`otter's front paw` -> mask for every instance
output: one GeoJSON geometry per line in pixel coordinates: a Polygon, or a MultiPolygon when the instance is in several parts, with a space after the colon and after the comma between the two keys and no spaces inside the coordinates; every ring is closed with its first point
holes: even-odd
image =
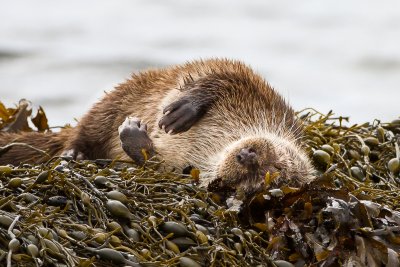
{"type": "Polygon", "coordinates": [[[62,157],[66,157],[71,158],[75,160],[83,160],[87,159],[87,158],[84,153],[81,152],[76,149],[69,149],[64,151],[63,151],[60,156],[62,157]]]}
{"type": "Polygon", "coordinates": [[[127,155],[133,159],[136,163],[141,164],[144,162],[145,157],[144,152],[149,156],[154,154],[152,142],[147,133],[147,125],[141,122],[140,119],[132,117],[127,117],[123,123],[119,126],[118,130],[121,143],[123,149],[127,155]]]}
{"type": "Polygon", "coordinates": [[[172,103],[166,107],[163,111],[164,115],[159,122],[159,127],[164,128],[166,133],[173,134],[184,132],[188,130],[201,118],[204,113],[201,108],[188,98],[183,98],[179,100],[172,103]]]}

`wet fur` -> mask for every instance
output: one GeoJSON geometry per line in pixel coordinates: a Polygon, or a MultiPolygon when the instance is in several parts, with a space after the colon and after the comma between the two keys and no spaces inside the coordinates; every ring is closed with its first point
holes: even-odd
{"type": "MultiPolygon", "coordinates": [[[[81,152],[89,159],[102,158],[128,158],[121,147],[117,129],[128,116],[137,117],[148,124],[148,133],[159,155],[165,160],[166,166],[182,169],[189,165],[199,168],[202,174],[202,183],[207,184],[217,176],[217,165],[228,157],[233,144],[244,138],[269,135],[276,141],[277,148],[281,149],[280,143],[289,142],[293,148],[293,159],[288,158],[284,160],[295,161],[300,156],[306,165],[309,164],[296,140],[301,132],[299,124],[296,120],[292,109],[277,92],[273,89],[257,74],[241,62],[222,59],[201,60],[163,69],[150,70],[134,75],[124,83],[119,85],[112,91],[106,94],[80,121],[77,127],[59,134],[53,133],[43,138],[38,134],[0,135],[0,147],[16,138],[23,142],[25,141],[39,148],[47,149],[49,153],[55,155],[69,149],[74,149],[81,152]],[[163,108],[187,94],[194,94],[193,101],[200,100],[207,105],[206,114],[186,132],[171,136],[157,126],[163,115],[163,108]]],[[[26,149],[16,149],[0,157],[0,164],[10,163],[17,164],[22,161],[41,161],[33,153],[26,153],[26,149]]]]}

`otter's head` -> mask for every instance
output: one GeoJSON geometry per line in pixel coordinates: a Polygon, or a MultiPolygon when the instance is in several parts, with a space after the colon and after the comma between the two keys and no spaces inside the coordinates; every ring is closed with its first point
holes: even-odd
{"type": "Polygon", "coordinates": [[[216,172],[217,179],[210,184],[209,189],[213,191],[227,190],[231,190],[235,191],[240,190],[248,194],[251,194],[272,187],[279,187],[283,185],[298,187],[312,180],[314,170],[308,158],[302,148],[298,145],[294,139],[280,137],[270,134],[261,136],[243,138],[233,143],[223,151],[217,164],[216,168],[216,172]]]}

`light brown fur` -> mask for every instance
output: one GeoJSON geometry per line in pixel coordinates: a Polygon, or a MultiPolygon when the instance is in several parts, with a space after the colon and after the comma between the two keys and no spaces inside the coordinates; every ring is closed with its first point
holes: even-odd
{"type": "MultiPolygon", "coordinates": [[[[264,153],[273,153],[283,164],[284,168],[291,168],[285,173],[299,177],[293,184],[303,183],[311,179],[312,168],[297,140],[301,131],[292,110],[278,93],[269,86],[262,78],[241,62],[221,59],[202,60],[163,69],[150,70],[134,75],[128,80],[103,97],[80,121],[77,127],[58,134],[51,134],[50,139],[58,144],[55,149],[50,149],[49,153],[54,155],[77,146],[83,147],[83,152],[87,158],[128,158],[121,147],[118,132],[119,125],[129,116],[137,117],[148,124],[148,133],[153,142],[157,152],[165,161],[165,166],[180,170],[189,165],[200,169],[202,185],[207,185],[219,175],[234,175],[235,167],[232,158],[236,150],[246,142],[268,144],[264,153]],[[193,87],[205,86],[217,96],[217,100],[207,113],[185,133],[170,135],[158,128],[158,121],[163,117],[163,108],[185,93],[182,88],[189,85],[193,87]],[[225,170],[230,169],[234,172],[221,171],[221,166],[226,166],[225,170]]],[[[38,161],[37,157],[15,149],[11,155],[0,156],[0,164],[11,163],[17,164],[22,161],[38,161]]],[[[49,149],[50,145],[42,139],[31,136],[26,142],[43,149],[49,149]]],[[[13,137],[0,134],[0,147],[10,141],[13,137]]]]}

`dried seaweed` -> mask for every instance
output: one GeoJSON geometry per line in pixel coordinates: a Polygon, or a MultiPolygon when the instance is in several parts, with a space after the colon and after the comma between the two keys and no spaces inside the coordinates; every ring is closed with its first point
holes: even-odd
{"type": "MultiPolygon", "coordinates": [[[[130,162],[115,160],[74,161],[69,158],[55,157],[43,165],[0,166],[0,265],[33,266],[277,266],[399,266],[400,238],[399,153],[400,119],[389,123],[374,122],[370,124],[344,126],[345,117],[334,117],[333,113],[323,114],[308,108],[298,114],[305,124],[304,145],[318,170],[318,179],[302,188],[267,188],[263,192],[245,199],[220,199],[217,195],[197,186],[198,173],[187,175],[159,171],[160,162],[150,158],[141,168],[130,162]]],[[[15,121],[18,108],[11,110],[0,104],[0,128],[4,129],[15,121]]],[[[41,109],[42,119],[36,120],[38,125],[46,125],[45,114],[41,109]]]]}

